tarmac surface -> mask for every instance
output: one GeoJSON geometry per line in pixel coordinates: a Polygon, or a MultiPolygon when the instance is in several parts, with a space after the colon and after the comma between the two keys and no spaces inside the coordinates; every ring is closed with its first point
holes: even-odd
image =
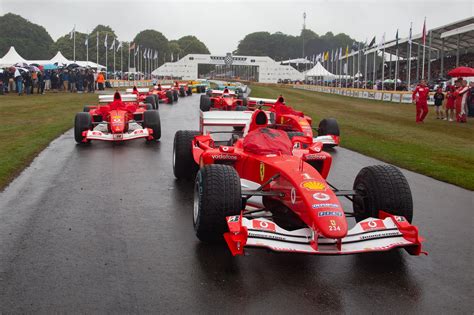
{"type": "MultiPolygon", "coordinates": [[[[426,239],[424,250],[429,252],[428,256],[415,257],[402,250],[383,253],[346,256],[314,256],[294,254],[279,254],[257,249],[248,250],[246,256],[233,258],[226,247],[201,244],[195,236],[192,225],[192,184],[177,182],[172,174],[172,150],[174,133],[179,129],[198,129],[198,94],[172,105],[160,104],[163,134],[161,142],[148,144],[141,140],[120,144],[94,142],[88,146],[75,146],[72,130],[53,141],[15,181],[0,194],[0,313],[53,313],[64,312],[87,313],[257,313],[470,313],[474,312],[473,273],[473,192],[404,170],[412,189],[415,204],[414,221],[426,239]]],[[[351,189],[356,173],[363,167],[381,162],[342,148],[333,150],[334,162],[329,181],[340,188],[351,189]]]]}

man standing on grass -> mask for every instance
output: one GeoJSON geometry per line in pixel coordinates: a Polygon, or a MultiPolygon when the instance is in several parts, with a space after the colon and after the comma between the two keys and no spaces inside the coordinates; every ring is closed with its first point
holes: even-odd
{"type": "Polygon", "coordinates": [[[429,97],[429,89],[426,85],[426,81],[422,79],[413,92],[412,97],[412,99],[416,106],[416,123],[423,123],[423,122],[425,118],[428,113],[428,106],[427,102],[429,97]]]}

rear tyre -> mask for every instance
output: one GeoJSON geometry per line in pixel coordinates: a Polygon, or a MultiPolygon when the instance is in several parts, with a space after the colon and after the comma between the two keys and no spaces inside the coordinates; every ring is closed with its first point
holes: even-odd
{"type": "MultiPolygon", "coordinates": [[[[318,129],[318,135],[321,136],[328,135],[332,135],[339,136],[340,134],[339,127],[337,122],[336,119],[332,118],[327,118],[320,121],[318,129]]],[[[323,146],[328,147],[334,147],[337,145],[333,144],[326,144],[323,146]]]]}
{"type": "Polygon", "coordinates": [[[177,179],[195,179],[196,174],[200,168],[193,158],[192,143],[194,137],[200,134],[199,131],[180,130],[176,132],[174,139],[173,150],[173,170],[174,174],[177,179]]]}
{"type": "Polygon", "coordinates": [[[91,106],[87,106],[87,105],[83,107],[83,112],[90,112],[91,106]]]}
{"type": "Polygon", "coordinates": [[[233,167],[226,165],[213,164],[204,167],[197,173],[195,184],[194,198],[193,221],[196,235],[202,242],[218,242],[223,240],[223,233],[228,232],[226,217],[240,214],[242,206],[241,186],[239,177],[236,171],[233,167]]]}
{"type": "Polygon", "coordinates": [[[173,90],[173,98],[176,103],[178,100],[178,91],[177,90],[173,90]]]}
{"type": "Polygon", "coordinates": [[[185,97],[186,95],[186,93],[184,87],[180,87],[179,90],[179,96],[181,97],[185,97]]]}
{"type": "Polygon", "coordinates": [[[403,216],[411,223],[413,216],[413,201],[410,187],[405,177],[400,170],[393,166],[389,165],[377,165],[362,168],[354,180],[353,189],[358,193],[353,200],[353,207],[356,220],[358,222],[370,217],[379,218],[379,210],[395,215],[403,216]]]}
{"type": "Polygon", "coordinates": [[[75,141],[80,144],[83,143],[83,138],[82,133],[87,130],[90,130],[92,127],[92,122],[90,114],[86,112],[80,112],[75,115],[74,131],[75,141]]]}
{"type": "Polygon", "coordinates": [[[159,107],[159,98],[157,94],[153,94],[153,95],[155,99],[155,109],[157,109],[158,111],[159,107]]]}
{"type": "Polygon", "coordinates": [[[144,119],[143,125],[145,128],[149,128],[153,130],[153,135],[152,135],[154,140],[159,140],[161,137],[161,124],[159,112],[156,110],[148,110],[144,112],[143,121],[144,119]]]}
{"type": "Polygon", "coordinates": [[[168,104],[173,104],[173,94],[171,90],[167,90],[169,91],[166,91],[166,96],[168,100],[168,104]]]}
{"type": "Polygon", "coordinates": [[[247,107],[243,106],[236,106],[235,110],[238,111],[243,111],[247,110],[247,107]]]}
{"type": "Polygon", "coordinates": [[[145,106],[146,106],[146,110],[150,110],[154,109],[152,105],[153,104],[146,103],[145,106]]]}
{"type": "Polygon", "coordinates": [[[200,107],[201,111],[206,112],[210,110],[211,106],[211,101],[209,97],[210,96],[205,95],[201,95],[200,102],[200,107]]]}
{"type": "Polygon", "coordinates": [[[186,93],[188,96],[192,95],[192,88],[190,87],[188,87],[186,93]]]}
{"type": "Polygon", "coordinates": [[[146,97],[144,103],[147,103],[152,105],[153,109],[157,108],[156,107],[156,103],[155,98],[153,95],[149,95],[147,96],[146,97]]]}

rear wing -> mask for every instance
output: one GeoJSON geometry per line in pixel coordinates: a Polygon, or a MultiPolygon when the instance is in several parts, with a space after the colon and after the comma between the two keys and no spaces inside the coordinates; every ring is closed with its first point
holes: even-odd
{"type": "MultiPolygon", "coordinates": [[[[149,89],[147,88],[137,88],[138,93],[148,93],[149,91],[149,89]]],[[[126,93],[133,93],[133,88],[127,88],[126,91],[126,93]]]]}
{"type": "MultiPolygon", "coordinates": [[[[244,130],[248,130],[248,127],[250,124],[253,113],[253,111],[212,111],[202,112],[201,110],[200,117],[200,131],[203,135],[207,128],[212,126],[217,127],[244,127],[244,130]]],[[[274,123],[275,118],[273,113],[269,112],[265,112],[267,115],[270,123],[274,123]]]]}
{"type": "MultiPolygon", "coordinates": [[[[225,92],[222,90],[212,90],[211,93],[214,94],[222,94],[225,92]]],[[[235,92],[230,90],[228,92],[229,95],[235,95],[235,92]]]]}
{"type": "MultiPolygon", "coordinates": [[[[121,95],[121,100],[124,102],[136,102],[137,100],[137,96],[134,94],[125,94],[121,95]]],[[[111,95],[99,95],[99,103],[110,103],[114,101],[114,95],[110,94],[111,95]]]]}
{"type": "Polygon", "coordinates": [[[258,98],[253,97],[249,97],[248,100],[249,103],[254,104],[274,104],[278,101],[276,99],[258,98]]]}

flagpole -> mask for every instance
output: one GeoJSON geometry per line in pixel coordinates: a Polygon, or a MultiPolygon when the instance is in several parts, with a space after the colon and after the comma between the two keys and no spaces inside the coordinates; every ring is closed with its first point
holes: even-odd
{"type": "Polygon", "coordinates": [[[96,35],[97,35],[96,38],[96,55],[97,53],[96,59],[97,57],[96,61],[97,73],[99,72],[99,32],[97,32],[96,35]]]}
{"type": "Polygon", "coordinates": [[[115,54],[116,53],[115,48],[116,39],[114,36],[113,41],[113,47],[112,45],[113,49],[113,70],[114,72],[113,79],[117,78],[116,77],[116,71],[115,54]]]}
{"type": "Polygon", "coordinates": [[[384,60],[385,56],[385,45],[384,45],[382,53],[382,75],[381,73],[382,77],[381,79],[382,83],[382,92],[384,89],[384,75],[385,75],[384,71],[385,59],[384,60]]]}
{"type": "Polygon", "coordinates": [[[395,76],[394,85],[394,90],[396,91],[397,86],[398,72],[398,58],[399,60],[398,53],[398,46],[397,44],[396,53],[396,58],[395,69],[395,73],[394,78],[395,76]]]}
{"type": "Polygon", "coordinates": [[[121,57],[120,61],[121,60],[120,62],[121,76],[123,79],[123,42],[120,47],[121,49],[121,57]]]}
{"type": "Polygon", "coordinates": [[[409,43],[408,41],[409,46],[408,61],[408,70],[407,87],[408,91],[410,90],[411,78],[411,63],[412,45],[412,22],[411,22],[410,26],[409,43]]]}
{"type": "Polygon", "coordinates": [[[88,66],[88,57],[89,59],[88,52],[88,36],[90,35],[85,35],[87,36],[86,39],[87,43],[86,48],[86,62],[88,66]]]}
{"type": "Polygon", "coordinates": [[[376,68],[375,70],[376,64],[376,57],[378,49],[377,47],[376,50],[374,52],[373,67],[373,85],[375,84],[376,76],[376,68]]]}
{"type": "Polygon", "coordinates": [[[425,75],[424,71],[425,67],[425,55],[426,37],[426,18],[425,16],[423,31],[423,45],[422,62],[422,77],[420,78],[424,79],[424,75],[425,75]]]}
{"type": "Polygon", "coordinates": [[[107,80],[108,78],[108,53],[107,38],[107,34],[106,34],[105,51],[106,54],[105,55],[106,71],[105,79],[107,80]]]}
{"type": "Polygon", "coordinates": [[[76,56],[75,52],[76,48],[75,41],[76,36],[75,35],[75,29],[76,25],[74,25],[73,34],[73,43],[74,41],[73,48],[73,58],[75,63],[76,61],[76,56]]]}
{"type": "Polygon", "coordinates": [[[365,52],[365,73],[364,77],[365,85],[365,89],[367,89],[367,78],[368,62],[368,55],[366,50],[365,52]]]}

